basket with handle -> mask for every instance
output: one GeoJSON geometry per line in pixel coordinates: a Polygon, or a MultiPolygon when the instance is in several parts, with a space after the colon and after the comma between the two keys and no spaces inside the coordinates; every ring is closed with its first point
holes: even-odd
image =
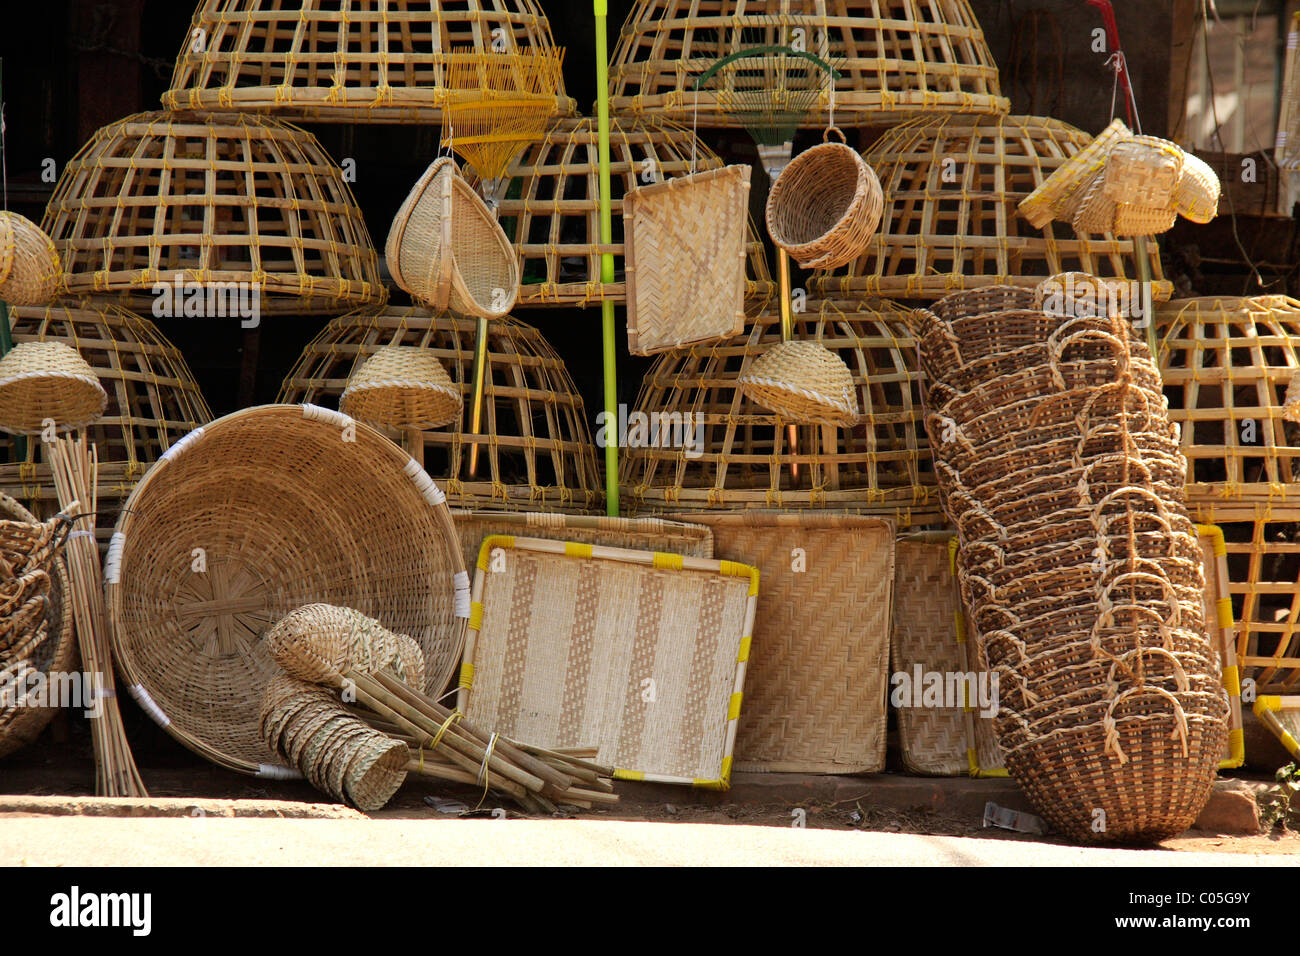
{"type": "Polygon", "coordinates": [[[63,283],[63,273],[60,259],[54,244],[39,226],[19,214],[0,210],[0,300],[15,306],[41,306],[51,302],[63,283]]]}

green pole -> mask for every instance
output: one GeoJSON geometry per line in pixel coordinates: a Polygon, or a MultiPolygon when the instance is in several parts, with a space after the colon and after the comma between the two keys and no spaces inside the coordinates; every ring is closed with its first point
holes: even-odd
{"type": "MultiPolygon", "coordinates": [[[[598,99],[598,142],[600,198],[600,242],[604,247],[612,244],[611,176],[610,169],[610,124],[608,90],[607,0],[593,0],[596,25],[595,31],[598,99]]],[[[602,314],[605,423],[606,512],[608,516],[617,517],[619,513],[617,385],[615,312],[613,302],[603,297],[602,314]]],[[[616,279],[613,253],[605,252],[601,258],[601,282],[610,285],[616,279]]]]}

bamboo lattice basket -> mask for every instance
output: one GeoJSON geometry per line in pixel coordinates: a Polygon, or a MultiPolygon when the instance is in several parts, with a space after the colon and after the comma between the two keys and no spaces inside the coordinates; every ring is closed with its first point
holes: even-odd
{"type": "Polygon", "coordinates": [[[457,705],[467,718],[508,737],[552,749],[597,745],[597,762],[614,767],[616,779],[688,784],[715,789],[728,788],[759,589],[759,571],[745,564],[542,539],[493,536],[483,541],[473,588],[473,614],[467,636],[457,705]]]}
{"type": "Polygon", "coordinates": [[[658,551],[708,559],[714,558],[714,535],[706,525],[651,518],[617,518],[600,515],[571,515],[542,512],[498,512],[453,510],[452,514],[466,559],[467,568],[475,565],[483,540],[495,534],[565,541],[631,550],[658,551]]]}
{"type": "Polygon", "coordinates": [[[188,286],[204,286],[203,315],[241,315],[250,309],[255,288],[260,314],[338,313],[387,300],[371,238],[342,172],[310,133],[268,117],[184,112],[140,113],[101,128],[64,168],[42,223],[63,258],[68,294],[114,300],[145,313],[155,308],[159,283],[182,290],[167,303],[178,318],[192,300],[197,311],[200,298],[188,286]],[[237,305],[226,293],[218,300],[217,291],[237,293],[237,305]]]}
{"type": "Polygon", "coordinates": [[[750,167],[732,165],[629,190],[623,200],[626,274],[628,346],[630,353],[642,356],[743,334],[745,317],[744,301],[750,167]]]}
{"type": "Polygon", "coordinates": [[[1249,298],[1201,298],[1171,301],[1157,309],[1157,337],[1160,344],[1160,365],[1172,420],[1180,425],[1180,448],[1188,464],[1188,500],[1213,506],[1217,515],[1251,518],[1257,505],[1273,503],[1282,507],[1300,507],[1300,427],[1284,418],[1286,393],[1292,377],[1300,370],[1300,301],[1278,295],[1249,298]]]}
{"type": "MultiPolygon", "coordinates": [[[[509,317],[489,324],[483,432],[477,436],[458,427],[423,431],[416,452],[457,508],[507,510],[587,512],[603,503],[603,486],[582,400],[563,362],[537,329],[509,317]],[[478,476],[470,477],[465,466],[472,444],[479,446],[478,476]]],[[[381,347],[412,346],[428,349],[444,366],[467,408],[472,400],[476,321],[421,309],[391,307],[381,312],[352,314],[334,319],[306,348],[282,384],[279,400],[335,406],[355,370],[381,347]]],[[[394,440],[410,440],[395,430],[389,433],[394,440]]]]}
{"type": "MultiPolygon", "coordinates": [[[[996,285],[1017,285],[1032,289],[1045,277],[1077,270],[1104,278],[1138,279],[1133,240],[1076,234],[1067,224],[1049,222],[1039,230],[1017,214],[1017,205],[1092,141],[1086,134],[1057,120],[1030,116],[993,116],[989,117],[939,117],[909,121],[886,132],[863,156],[879,177],[886,200],[881,226],[864,253],[842,272],[816,274],[809,286],[824,296],[848,293],[882,294],[906,298],[937,299],[950,293],[996,285]]],[[[1166,300],[1172,293],[1172,284],[1164,280],[1156,244],[1151,244],[1153,295],[1166,300]]]]}
{"type": "MultiPolygon", "coordinates": [[[[65,563],[60,556],[51,561],[48,573],[50,584],[43,615],[45,636],[38,646],[31,649],[24,655],[31,669],[46,676],[69,672],[75,665],[78,654],[73,628],[70,584],[65,563]]],[[[21,706],[11,706],[7,700],[0,703],[0,759],[33,742],[57,712],[58,707],[27,703],[21,706]]],[[[36,523],[37,519],[25,508],[9,496],[0,494],[0,520],[36,523]]],[[[19,678],[19,661],[0,651],[0,672],[12,678],[19,678]]]]}
{"type": "Polygon", "coordinates": [[[62,266],[57,251],[49,237],[34,223],[22,216],[8,211],[0,211],[0,300],[12,305],[41,306],[48,304],[55,296],[63,283],[62,266]]]}
{"type": "Polygon", "coordinates": [[[681,514],[680,518],[710,527],[719,559],[751,563],[759,569],[761,585],[735,753],[736,770],[753,772],[866,773],[882,770],[885,762],[889,641],[894,575],[894,524],[888,519],[836,514],[750,511],[742,513],[681,514]]]}
{"type": "Polygon", "coordinates": [[[625,506],[633,513],[751,509],[832,509],[895,516],[901,525],[927,522],[939,516],[928,442],[922,429],[915,342],[907,326],[909,311],[885,300],[810,302],[808,311],[794,317],[794,339],[818,341],[843,359],[852,372],[861,416],[853,427],[798,426],[796,448],[791,448],[785,422],[745,397],[738,384],[739,374],[780,339],[779,318],[765,314],[753,320],[747,337],[668,353],[658,358],[644,379],[636,410],[648,417],[657,414],[663,428],[679,427],[681,441],[658,448],[648,442],[624,449],[621,476],[625,506]],[[692,414],[691,428],[683,430],[684,414],[692,414]]]}
{"type": "MultiPolygon", "coordinates": [[[[695,78],[721,58],[745,48],[803,43],[807,51],[834,62],[841,75],[835,84],[834,118],[844,126],[890,125],[909,115],[940,112],[1005,113],[1010,107],[1000,90],[998,69],[967,0],[925,4],[923,10],[909,0],[840,0],[812,5],[802,0],[638,0],[622,29],[611,67],[611,107],[620,114],[668,116],[688,123],[697,112],[701,125],[735,127],[737,120],[714,91],[695,92],[695,78]]],[[[807,121],[813,125],[825,125],[829,118],[829,91],[820,96],[807,121]]]]}
{"type": "MultiPolygon", "coordinates": [[[[340,5],[321,0],[201,0],[162,102],[169,108],[266,111],[316,122],[438,124],[448,94],[447,71],[457,52],[558,58],[547,19],[535,0],[388,0],[384,2],[340,5]]],[[[560,87],[556,100],[561,113],[571,113],[575,106],[560,87]]]]}
{"type": "MultiPolygon", "coordinates": [[[[499,207],[499,220],[519,253],[521,278],[518,306],[556,306],[627,301],[622,217],[614,217],[612,245],[600,243],[598,130],[594,119],[578,118],[558,122],[539,143],[532,144],[512,162],[504,175],[514,180],[499,207]],[[601,255],[607,251],[615,255],[615,281],[607,286],[601,284],[601,255]]],[[[617,206],[631,189],[665,181],[691,172],[693,149],[696,173],[722,168],[725,164],[686,128],[655,121],[636,123],[612,121],[610,136],[611,201],[617,206]]],[[[774,289],[761,239],[751,220],[746,245],[745,300],[750,313],[766,304],[774,289]]]]}
{"type": "Polygon", "coordinates": [[[469,612],[469,583],[452,520],[441,491],[411,457],[371,428],[337,412],[310,405],[271,405],[237,411],[193,432],[164,456],[135,488],[119,519],[105,563],[105,597],[114,657],[130,691],[153,718],[182,743],[216,763],[241,772],[256,773],[277,761],[257,728],[262,693],[278,669],[262,637],[267,628],[301,605],[324,602],[354,609],[417,641],[425,654],[425,692],[438,695],[455,669],[469,612]]]}
{"type": "MultiPolygon", "coordinates": [[[[182,437],[212,419],[210,411],[180,351],[166,339],[152,322],[115,307],[51,306],[47,308],[15,308],[10,311],[14,342],[58,342],[76,350],[90,365],[109,398],[103,416],[84,431],[99,453],[99,517],[96,523],[103,550],[120,506],[147,468],[182,437]]],[[[39,516],[53,516],[59,508],[42,441],[29,440],[21,457],[13,437],[0,433],[0,491],[17,499],[39,516]]]]}

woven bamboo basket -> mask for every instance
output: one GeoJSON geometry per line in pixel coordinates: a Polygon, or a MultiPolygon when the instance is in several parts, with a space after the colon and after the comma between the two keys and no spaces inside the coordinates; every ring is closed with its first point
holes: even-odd
{"type": "MultiPolygon", "coordinates": [[[[476,435],[459,428],[422,431],[418,447],[412,447],[456,507],[475,509],[586,512],[602,505],[603,487],[581,397],[559,356],[536,329],[510,317],[489,324],[483,433],[476,435]],[[478,443],[480,462],[477,476],[469,476],[466,467],[471,445],[478,443]]],[[[334,406],[356,370],[380,348],[399,346],[424,348],[443,364],[466,405],[472,395],[476,321],[419,309],[389,308],[381,312],[343,316],[332,321],[306,348],[282,384],[279,400],[334,406]]],[[[395,440],[410,440],[394,430],[388,433],[395,440]]]]}
{"type": "Polygon", "coordinates": [[[80,428],[93,423],[103,415],[108,398],[94,371],[77,352],[60,341],[19,343],[0,359],[0,430],[17,434],[37,434],[43,431],[45,422],[52,422],[56,431],[80,428]]]}
{"type": "Polygon", "coordinates": [[[34,223],[20,215],[7,211],[0,211],[0,300],[12,305],[41,306],[48,304],[55,296],[63,283],[63,272],[58,253],[49,237],[34,223]]]}
{"type": "Polygon", "coordinates": [[[669,433],[669,442],[641,442],[624,450],[621,479],[629,513],[750,509],[832,509],[895,516],[901,525],[931,521],[939,515],[927,443],[922,427],[914,342],[907,325],[910,312],[884,300],[810,302],[809,311],[794,317],[794,338],[817,341],[840,356],[851,370],[861,415],[854,427],[799,426],[792,448],[785,421],[744,397],[738,377],[756,358],[781,341],[778,318],[767,314],[754,320],[747,337],[716,346],[702,346],[661,356],[646,375],[636,409],[669,433]],[[682,430],[675,443],[672,428],[682,430]]]}
{"type": "MultiPolygon", "coordinates": [[[[498,209],[499,220],[519,253],[521,276],[519,306],[583,305],[604,300],[626,302],[623,224],[618,216],[613,223],[613,244],[600,243],[599,200],[599,137],[594,119],[576,118],[559,121],[539,143],[531,145],[512,162],[504,175],[514,179],[498,209]],[[607,251],[615,256],[615,282],[601,284],[601,256],[607,251]]],[[[617,205],[629,191],[691,173],[723,168],[724,163],[686,128],[649,120],[642,122],[612,122],[610,137],[611,201],[617,205]]],[[[751,221],[746,246],[745,300],[749,314],[767,303],[774,289],[761,240],[751,221]]]]}
{"type": "Polygon", "coordinates": [[[369,423],[396,428],[439,428],[459,419],[462,408],[461,389],[451,380],[439,359],[424,348],[406,346],[380,348],[356,369],[339,399],[339,407],[344,413],[369,423]]]}
{"type": "MultiPolygon", "coordinates": [[[[617,113],[668,116],[688,122],[697,114],[702,126],[737,126],[737,117],[720,104],[718,91],[695,92],[694,79],[721,58],[745,48],[804,43],[808,51],[835,62],[839,73],[834,92],[834,119],[848,126],[890,125],[911,114],[943,112],[998,113],[1010,108],[1000,92],[998,71],[977,20],[966,0],[927,5],[923,14],[910,0],[860,0],[812,5],[796,0],[639,0],[622,28],[611,71],[611,106],[617,113]]],[[[829,88],[810,112],[809,123],[824,126],[831,117],[829,88]]]]}
{"type": "Polygon", "coordinates": [[[1055,169],[1030,195],[1020,201],[1018,211],[1036,228],[1042,228],[1052,221],[1071,222],[1082,199],[1085,188],[1101,171],[1115,146],[1131,138],[1133,134],[1122,120],[1115,119],[1095,138],[1082,149],[1075,152],[1055,169]]]}
{"type": "MultiPolygon", "coordinates": [[[[1076,235],[1068,225],[1049,222],[1036,228],[1017,214],[1017,205],[1091,142],[1086,134],[1055,119],[1024,116],[940,117],[910,121],[887,131],[863,156],[879,177],[886,198],[881,228],[862,255],[842,273],[817,273],[809,285],[822,295],[865,293],[934,300],[955,291],[994,285],[1017,285],[1032,289],[1046,276],[1079,270],[1104,278],[1136,280],[1138,274],[1133,241],[1106,236],[1076,235]]],[[[1173,285],[1164,280],[1157,249],[1151,244],[1153,295],[1167,300],[1173,285]]]]}
{"type": "Polygon", "coordinates": [[[627,298],[628,348],[632,354],[647,355],[743,334],[750,167],[731,165],[628,190],[623,201],[627,298]]]}
{"type": "Polygon", "coordinates": [[[68,294],[118,300],[124,305],[159,316],[248,316],[255,303],[261,314],[339,313],[361,306],[382,304],[386,299],[371,238],[341,171],[310,133],[267,117],[183,112],[140,113],[100,129],[64,168],[42,223],[62,256],[68,294]]]}
{"type": "MultiPolygon", "coordinates": [[[[55,557],[48,565],[48,591],[43,594],[44,602],[39,626],[44,636],[36,646],[24,649],[21,661],[6,651],[0,651],[0,673],[6,681],[24,677],[23,690],[29,688],[24,672],[28,669],[46,676],[71,671],[77,659],[67,569],[61,557],[55,557]]],[[[57,709],[53,706],[40,706],[38,701],[21,705],[6,700],[0,704],[0,759],[33,742],[53,717],[57,709]]],[[[6,495],[0,495],[0,520],[36,523],[37,519],[19,503],[6,495]]]]}
{"type": "Polygon", "coordinates": [[[442,311],[449,309],[464,315],[498,320],[508,314],[518,295],[519,271],[513,248],[490,209],[460,175],[452,158],[443,156],[432,163],[404,201],[394,219],[386,242],[385,259],[395,282],[418,301],[442,311]]]}
{"type": "MultiPolygon", "coordinates": [[[[102,551],[105,547],[120,506],[149,465],[185,435],[211,419],[211,413],[181,353],[147,320],[112,306],[104,308],[53,306],[46,308],[15,308],[10,312],[15,343],[56,342],[70,347],[88,363],[100,385],[109,395],[103,416],[86,428],[87,439],[95,444],[99,457],[99,516],[96,523],[102,551]]],[[[12,437],[0,435],[0,491],[17,499],[37,515],[47,517],[60,511],[42,441],[28,440],[22,452],[12,437]]]]}
{"type": "Polygon", "coordinates": [[[893,523],[887,519],[846,515],[751,511],[742,513],[683,514],[677,517],[710,527],[719,559],[751,563],[759,569],[761,586],[736,745],[736,770],[761,772],[860,773],[883,770],[886,750],[888,642],[894,575],[893,523]]]}
{"type": "Polygon", "coordinates": [[[695,785],[715,789],[728,788],[759,588],[759,571],[745,564],[539,539],[489,536],[482,545],[473,590],[475,612],[467,636],[457,707],[469,718],[506,736],[549,748],[597,745],[597,762],[615,768],[615,778],[695,785]]]}
{"type": "MultiPolygon", "coordinates": [[[[162,103],[170,108],[267,111],[317,122],[438,124],[448,94],[447,71],[459,52],[558,58],[547,19],[535,0],[389,0],[376,4],[350,4],[342,10],[325,0],[201,0],[162,103]]],[[[557,64],[557,108],[572,113],[574,102],[564,94],[557,64]]]]}
{"type": "Polygon", "coordinates": [[[1177,213],[1194,222],[1207,223],[1213,220],[1217,214],[1221,191],[1221,182],[1216,172],[1205,162],[1191,153],[1185,153],[1182,172],[1173,194],[1173,204],[1177,213]]]}
{"type": "Polygon", "coordinates": [[[761,354],[740,373],[737,380],[746,397],[789,423],[851,427],[858,417],[856,389],[851,371],[840,356],[816,342],[792,340],[777,343],[761,354]]]}
{"type": "Polygon", "coordinates": [[[1300,505],[1300,492],[1294,491],[1300,481],[1300,428],[1285,421],[1286,390],[1300,368],[1300,302],[1280,295],[1249,298],[1201,298],[1172,301],[1156,310],[1161,369],[1171,419],[1181,427],[1180,447],[1188,463],[1188,501],[1214,505],[1217,514],[1252,518],[1257,504],[1300,505]]]}
{"type": "Polygon", "coordinates": [[[1165,208],[1171,205],[1176,186],[1181,178],[1185,153],[1176,144],[1158,137],[1139,135],[1116,144],[1108,156],[1104,169],[1104,194],[1116,203],[1158,208],[1165,208]]]}
{"type": "Polygon", "coordinates": [[[497,512],[453,510],[452,514],[468,567],[475,566],[483,540],[494,534],[566,541],[632,550],[656,550],[685,556],[710,559],[714,557],[714,537],[710,528],[702,524],[672,521],[655,518],[616,518],[592,515],[570,515],[540,512],[497,512]]]}
{"type": "Polygon", "coordinates": [[[769,192],[766,209],[767,229],[776,245],[788,252],[804,269],[833,269],[847,264],[860,256],[879,227],[884,203],[880,182],[875,173],[856,151],[841,142],[827,141],[800,154],[789,163],[769,192]]]}
{"type": "Polygon", "coordinates": [[[262,635],[273,623],[304,604],[323,602],[352,608],[417,641],[425,656],[426,692],[440,693],[456,665],[469,612],[469,583],[452,520],[441,491],[413,459],[372,428],[333,411],[310,405],[272,405],[238,411],[191,433],[145,475],[124,507],[105,564],[105,594],[114,658],[131,692],[156,721],[181,742],[223,767],[254,774],[275,759],[258,730],[261,697],[276,667],[262,635]]]}
{"type": "Polygon", "coordinates": [[[1097,173],[1087,186],[1071,224],[1077,233],[1106,233],[1116,236],[1150,236],[1169,231],[1176,222],[1177,214],[1169,200],[1163,205],[1141,205],[1119,202],[1107,195],[1107,173],[1097,173]]]}

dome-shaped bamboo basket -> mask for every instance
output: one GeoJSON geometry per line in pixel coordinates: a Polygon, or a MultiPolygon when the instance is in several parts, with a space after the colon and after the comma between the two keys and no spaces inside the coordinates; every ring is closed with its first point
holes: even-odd
{"type": "MultiPolygon", "coordinates": [[[[1001,95],[998,70],[978,22],[966,0],[926,4],[923,15],[911,0],[852,0],[814,5],[803,0],[639,0],[622,28],[611,71],[611,107],[618,113],[660,115],[689,122],[697,110],[701,126],[738,126],[737,118],[720,107],[716,90],[695,92],[695,79],[720,59],[741,49],[773,45],[797,45],[834,63],[840,73],[834,96],[834,120],[845,126],[890,125],[909,115],[938,112],[981,113],[1008,112],[1010,103],[1001,95]]],[[[829,96],[823,93],[807,122],[821,126],[828,121],[829,96]]]]}
{"type": "MultiPolygon", "coordinates": [[[[1077,270],[1104,278],[1137,279],[1133,239],[1077,235],[1068,225],[1050,222],[1038,230],[1017,213],[1017,204],[1039,187],[1052,172],[1091,142],[1091,136],[1054,119],[1024,116],[988,117],[942,117],[910,121],[886,132],[863,156],[879,177],[886,198],[881,228],[862,255],[842,273],[818,273],[809,284],[825,296],[866,293],[932,300],[959,290],[1006,284],[1032,288],[1047,276],[1077,270]]],[[[1164,279],[1155,243],[1150,244],[1154,296],[1159,300],[1170,297],[1173,286],[1164,279]]]]}
{"type": "MultiPolygon", "coordinates": [[[[520,255],[521,286],[517,306],[581,305],[606,300],[625,302],[622,218],[614,216],[612,252],[615,256],[616,282],[606,287],[601,285],[601,254],[608,249],[600,244],[598,135],[595,122],[585,117],[558,122],[541,142],[531,145],[513,162],[505,175],[514,179],[498,210],[499,220],[520,255]]],[[[673,124],[613,122],[610,134],[612,202],[617,209],[628,189],[690,173],[693,133],[673,124]]],[[[751,220],[745,287],[746,308],[751,314],[764,306],[775,291],[761,240],[751,220]]],[[[723,167],[723,161],[698,140],[694,143],[697,172],[723,167]]]]}
{"type": "Polygon", "coordinates": [[[116,300],[145,314],[183,316],[189,303],[201,301],[193,285],[205,286],[204,316],[236,315],[248,319],[256,288],[259,313],[338,313],[387,300],[371,238],[341,171],[310,133],[267,117],[157,112],[138,114],[100,129],[65,167],[42,222],[62,256],[68,294],[116,300]],[[172,288],[171,297],[155,295],[158,282],[172,288]],[[171,311],[152,311],[161,304],[171,311]]]}
{"type": "MultiPolygon", "coordinates": [[[[99,454],[99,514],[97,533],[106,543],[119,507],[148,466],[190,431],[212,419],[210,411],[181,353],[163,336],[152,322],[115,307],[84,308],[53,306],[46,308],[15,308],[10,312],[15,343],[59,342],[73,349],[89,364],[109,398],[102,417],[84,430],[99,454]]],[[[14,438],[0,435],[0,489],[46,518],[60,509],[41,441],[29,439],[20,458],[14,438]]]]}
{"type": "Polygon", "coordinates": [[[745,396],[787,421],[800,424],[821,424],[847,428],[855,423],[858,414],[855,385],[851,371],[837,354],[816,342],[799,340],[775,343],[755,359],[740,375],[738,381],[745,396]]]}
{"type": "Polygon", "coordinates": [[[354,372],[339,400],[340,411],[369,423],[396,428],[439,428],[459,419],[462,406],[461,389],[453,383],[436,355],[424,348],[405,346],[392,346],[379,349],[354,372]]]}
{"type": "Polygon", "coordinates": [[[240,410],[195,431],[151,468],[127,500],[105,562],[105,602],[115,662],[143,707],[178,740],[221,766],[251,774],[276,761],[258,729],[262,693],[278,669],[263,636],[274,623],[303,604],[324,602],[354,609],[417,641],[425,655],[425,692],[440,694],[458,662],[470,606],[469,583],[452,519],[440,489],[408,455],[374,429],[335,411],[307,405],[272,405],[240,410]]]}
{"type": "Polygon", "coordinates": [[[21,215],[7,211],[0,211],[0,300],[12,305],[36,306],[48,304],[59,291],[63,278],[62,266],[57,251],[49,237],[34,223],[21,215]]]}
{"type": "MultiPolygon", "coordinates": [[[[315,0],[202,0],[178,57],[170,88],[161,99],[168,108],[267,111],[317,122],[438,124],[447,95],[446,68],[458,52],[558,57],[546,17],[534,0],[402,0],[346,5],[315,0]]],[[[566,115],[574,110],[560,79],[556,106],[566,115]]]]}
{"type": "Polygon", "coordinates": [[[1257,504],[1300,508],[1300,426],[1284,421],[1287,389],[1300,366],[1300,301],[1280,295],[1249,298],[1198,298],[1172,301],[1157,308],[1157,339],[1160,344],[1159,362],[1172,420],[1181,427],[1180,446],[1188,461],[1188,501],[1213,503],[1220,516],[1236,512],[1250,516],[1257,504]]]}
{"type": "MultiPolygon", "coordinates": [[[[74,635],[70,587],[65,562],[57,557],[50,567],[51,584],[45,615],[47,632],[44,640],[27,658],[29,668],[45,675],[68,672],[74,667],[77,656],[77,646],[74,635]]],[[[31,704],[10,707],[0,701],[0,759],[33,742],[55,714],[57,707],[31,704]]],[[[36,522],[36,518],[18,502],[0,493],[0,520],[36,522]]],[[[6,671],[12,676],[18,676],[17,662],[0,654],[0,671],[6,671]]]]}
{"type": "MultiPolygon", "coordinates": [[[[511,317],[489,324],[482,435],[471,435],[463,426],[421,432],[424,467],[443,487],[455,508],[586,513],[603,505],[603,488],[583,401],[559,356],[536,329],[511,317]],[[478,472],[471,478],[466,467],[471,447],[479,446],[478,472]]],[[[416,346],[427,350],[445,366],[467,409],[472,405],[476,321],[422,309],[391,307],[379,313],[358,313],[336,318],[308,345],[284,382],[278,400],[334,406],[355,370],[379,349],[392,346],[416,346]]],[[[410,439],[394,431],[388,435],[403,442],[410,439]]]]}
{"type": "Polygon", "coordinates": [[[83,427],[99,420],[107,404],[107,394],[89,364],[73,349],[61,341],[18,343],[0,359],[0,430],[16,434],[40,434],[47,423],[52,421],[55,433],[83,427]]]}
{"type": "Polygon", "coordinates": [[[658,358],[645,377],[635,410],[646,417],[645,431],[669,435],[655,447],[648,441],[621,450],[624,503],[632,514],[745,509],[826,509],[896,516],[902,526],[936,520],[940,506],[922,419],[914,338],[908,329],[909,310],[885,300],[809,302],[808,312],[794,316],[794,339],[820,343],[844,360],[852,374],[860,416],[854,427],[796,426],[797,448],[789,448],[787,422],[745,397],[737,379],[751,363],[781,341],[779,320],[774,314],[757,317],[746,335],[721,344],[668,352],[658,358]]]}

